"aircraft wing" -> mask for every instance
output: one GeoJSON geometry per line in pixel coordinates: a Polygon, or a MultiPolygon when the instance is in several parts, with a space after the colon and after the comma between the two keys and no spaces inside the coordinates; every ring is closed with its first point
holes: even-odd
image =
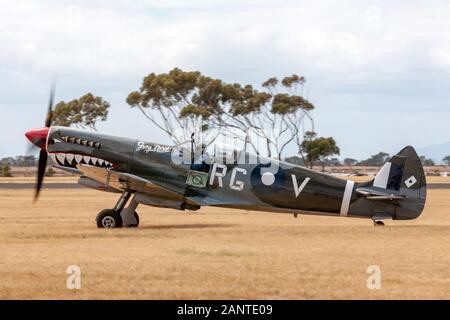
{"type": "MultiPolygon", "coordinates": [[[[177,199],[182,200],[184,196],[155,184],[150,181],[134,175],[110,170],[103,168],[81,164],[77,165],[77,167],[83,174],[87,178],[98,183],[95,188],[104,191],[121,192],[126,190],[130,190],[139,193],[145,194],[149,196],[155,196],[173,200],[177,199]]],[[[80,182],[85,177],[80,177],[80,182]]]]}

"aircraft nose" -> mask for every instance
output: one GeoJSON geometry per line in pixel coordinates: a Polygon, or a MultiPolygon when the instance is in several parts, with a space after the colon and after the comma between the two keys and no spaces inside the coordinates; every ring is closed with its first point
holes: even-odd
{"type": "Polygon", "coordinates": [[[27,132],[25,134],[29,141],[40,148],[44,150],[46,149],[46,144],[47,138],[49,131],[50,128],[46,127],[44,128],[34,129],[27,132]]]}

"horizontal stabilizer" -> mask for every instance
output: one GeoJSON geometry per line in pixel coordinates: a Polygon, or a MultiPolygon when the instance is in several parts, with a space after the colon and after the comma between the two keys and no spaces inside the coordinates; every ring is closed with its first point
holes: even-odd
{"type": "Polygon", "coordinates": [[[386,189],[365,188],[358,188],[357,187],[356,192],[366,197],[366,199],[371,200],[394,200],[403,199],[406,197],[403,195],[399,195],[398,192],[393,192],[390,190],[392,192],[387,192],[388,190],[386,189]]]}

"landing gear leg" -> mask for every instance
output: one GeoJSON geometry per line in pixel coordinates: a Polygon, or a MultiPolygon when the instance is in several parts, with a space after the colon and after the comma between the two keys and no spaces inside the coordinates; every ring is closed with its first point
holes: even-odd
{"type": "Polygon", "coordinates": [[[128,206],[120,212],[121,217],[123,222],[123,226],[126,227],[138,227],[139,223],[139,217],[136,211],[135,211],[139,204],[140,203],[136,202],[134,196],[133,197],[128,206]]]}
{"type": "Polygon", "coordinates": [[[123,225],[123,218],[120,214],[130,198],[132,193],[126,190],[120,197],[118,201],[113,209],[107,209],[103,210],[97,215],[96,220],[98,228],[121,228],[123,225]]]}

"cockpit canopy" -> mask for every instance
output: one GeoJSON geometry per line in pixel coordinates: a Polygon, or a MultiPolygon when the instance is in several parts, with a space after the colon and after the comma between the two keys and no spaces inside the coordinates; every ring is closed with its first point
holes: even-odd
{"type": "Polygon", "coordinates": [[[209,159],[210,161],[214,160],[214,162],[228,164],[236,163],[244,150],[236,146],[223,143],[215,143],[214,145],[206,146],[203,144],[197,144],[197,145],[190,140],[188,140],[174,146],[173,149],[176,152],[183,158],[183,162],[185,163],[192,159],[193,159],[195,163],[198,159],[205,158],[209,159]]]}

